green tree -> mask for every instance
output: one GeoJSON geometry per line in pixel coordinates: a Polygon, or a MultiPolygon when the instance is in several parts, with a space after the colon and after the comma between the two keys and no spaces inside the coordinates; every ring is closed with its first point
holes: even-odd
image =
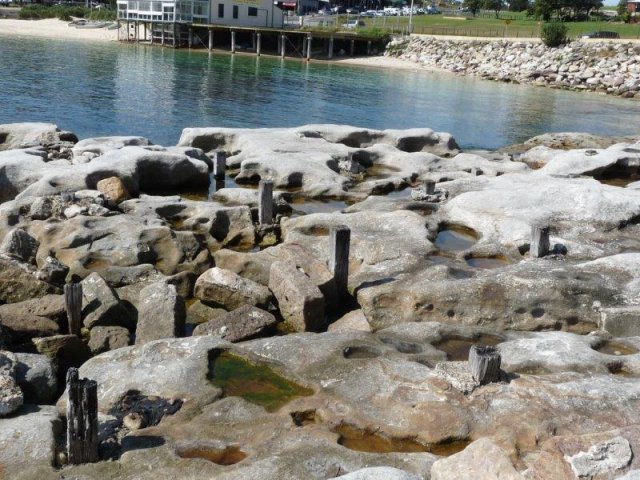
{"type": "Polygon", "coordinates": [[[533,15],[538,18],[542,18],[545,22],[549,21],[554,13],[559,17],[561,8],[564,6],[561,0],[535,0],[532,7],[533,15]]]}
{"type": "Polygon", "coordinates": [[[541,33],[541,38],[544,44],[549,47],[557,47],[567,42],[567,36],[568,28],[563,22],[555,21],[554,22],[546,23],[543,25],[541,33]]]}
{"type": "Polygon", "coordinates": [[[504,6],[503,1],[504,0],[484,0],[483,7],[488,10],[492,10],[495,12],[496,18],[499,18],[499,13],[503,7],[504,6]]]}
{"type": "Polygon", "coordinates": [[[627,0],[620,0],[617,7],[617,11],[618,15],[624,15],[628,10],[628,4],[627,0]]]}
{"type": "Polygon", "coordinates": [[[463,6],[469,9],[469,10],[472,14],[474,16],[479,12],[484,2],[484,0],[464,0],[463,6]]]}
{"type": "Polygon", "coordinates": [[[528,0],[512,0],[509,4],[509,10],[512,11],[517,12],[527,11],[530,5],[528,0]]]}

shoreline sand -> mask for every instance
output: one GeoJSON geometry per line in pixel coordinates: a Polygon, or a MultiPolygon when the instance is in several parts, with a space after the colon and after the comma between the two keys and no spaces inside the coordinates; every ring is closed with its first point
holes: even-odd
{"type": "Polygon", "coordinates": [[[0,19],[0,39],[3,36],[15,36],[37,38],[72,40],[100,41],[102,42],[117,41],[117,30],[108,30],[104,28],[94,29],[81,29],[69,26],[67,22],[56,19],[28,20],[6,19],[0,19]]]}

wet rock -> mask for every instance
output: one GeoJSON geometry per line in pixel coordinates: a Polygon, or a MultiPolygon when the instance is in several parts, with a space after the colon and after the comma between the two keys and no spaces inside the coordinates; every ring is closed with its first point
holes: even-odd
{"type": "MultiPolygon", "coordinates": [[[[165,339],[106,352],[89,360],[80,367],[80,377],[95,379],[99,385],[98,394],[98,408],[105,413],[129,391],[135,390],[144,395],[153,395],[165,398],[177,398],[187,400],[193,400],[198,403],[210,403],[220,395],[220,391],[207,380],[209,364],[209,352],[217,348],[224,348],[232,345],[216,337],[210,336],[201,336],[178,339],[165,339]]],[[[63,409],[66,404],[66,396],[62,395],[57,405],[63,409]]]]}
{"type": "Polygon", "coordinates": [[[57,382],[55,369],[51,361],[47,356],[43,355],[24,353],[16,353],[16,382],[21,389],[24,395],[25,403],[38,404],[48,404],[53,402],[57,397],[57,382]]]}
{"type": "Polygon", "coordinates": [[[101,192],[104,196],[116,205],[130,198],[130,195],[122,181],[117,177],[111,177],[99,181],[96,185],[97,190],[101,192]]]}
{"type": "Polygon", "coordinates": [[[311,331],[321,331],[325,326],[325,300],[322,293],[306,274],[295,266],[294,262],[279,262],[272,263],[270,271],[269,287],[277,300],[280,312],[288,326],[298,332],[311,331]]]}
{"type": "Polygon", "coordinates": [[[36,279],[34,271],[30,270],[27,266],[11,260],[0,258],[0,301],[8,303],[16,303],[35,298],[39,298],[52,293],[58,293],[59,289],[54,286],[42,281],[36,279]]]}
{"type": "Polygon", "coordinates": [[[193,331],[193,335],[211,335],[218,336],[227,341],[232,342],[237,342],[247,340],[261,336],[275,326],[276,320],[274,316],[265,311],[249,305],[246,305],[230,312],[226,313],[204,323],[199,324],[193,331]]]}
{"type": "Polygon", "coordinates": [[[439,460],[433,464],[431,471],[431,480],[444,480],[449,479],[454,480],[523,480],[524,478],[513,466],[507,454],[489,438],[483,438],[474,442],[461,452],[444,459],[439,460]]]}
{"type": "Polygon", "coordinates": [[[88,346],[94,356],[95,355],[108,351],[129,346],[131,334],[127,328],[116,326],[95,326],[90,331],[90,338],[88,344],[88,346]]]}
{"type": "Polygon", "coordinates": [[[26,405],[20,410],[20,414],[9,418],[3,418],[0,422],[0,462],[3,466],[3,473],[10,478],[16,478],[28,468],[36,468],[51,467],[54,462],[56,443],[56,438],[62,430],[62,425],[54,406],[45,406],[26,405]]]}
{"type": "Polygon", "coordinates": [[[8,233],[0,245],[0,253],[15,259],[19,261],[31,264],[35,263],[36,254],[39,246],[39,242],[25,231],[23,229],[17,228],[8,233]]]}
{"type": "Polygon", "coordinates": [[[195,289],[195,296],[202,301],[209,304],[222,307],[228,310],[232,310],[237,308],[246,304],[264,308],[268,306],[271,298],[271,293],[269,289],[248,279],[239,276],[233,272],[216,267],[214,267],[201,275],[196,282],[195,289]]]}
{"type": "Polygon", "coordinates": [[[82,317],[84,326],[90,329],[96,326],[115,325],[129,327],[132,323],[126,310],[119,300],[114,290],[104,281],[100,275],[96,273],[92,273],[81,282],[83,290],[83,294],[82,317]]]}
{"type": "Polygon", "coordinates": [[[14,378],[8,375],[0,374],[0,417],[4,417],[18,410],[23,405],[23,396],[22,392],[15,382],[14,378]]]}
{"type": "Polygon", "coordinates": [[[328,327],[328,332],[339,332],[349,330],[354,330],[372,332],[371,327],[366,317],[361,309],[349,312],[334,322],[328,327]]]}
{"type": "Polygon", "coordinates": [[[140,293],[140,305],[138,311],[138,319],[136,329],[136,345],[143,344],[153,340],[184,336],[185,320],[185,306],[183,298],[178,296],[175,286],[162,282],[158,282],[144,288],[140,293]]]}

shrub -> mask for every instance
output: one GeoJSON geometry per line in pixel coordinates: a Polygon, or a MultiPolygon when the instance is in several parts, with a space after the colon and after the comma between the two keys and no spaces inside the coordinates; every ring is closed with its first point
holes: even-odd
{"type": "Polygon", "coordinates": [[[541,33],[541,38],[544,44],[549,47],[557,47],[567,42],[567,36],[568,28],[564,23],[560,22],[550,22],[543,25],[541,33]]]}

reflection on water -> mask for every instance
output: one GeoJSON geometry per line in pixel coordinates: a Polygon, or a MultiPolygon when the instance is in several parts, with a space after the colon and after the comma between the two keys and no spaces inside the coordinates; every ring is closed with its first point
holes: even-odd
{"type": "Polygon", "coordinates": [[[341,123],[373,128],[402,128],[427,127],[452,133],[464,147],[497,148],[548,131],[584,131],[606,135],[632,134],[636,132],[640,103],[621,99],[520,85],[509,85],[440,73],[380,70],[245,56],[210,55],[202,51],[175,50],[148,46],[3,37],[0,32],[0,123],[27,121],[50,121],[83,137],[103,135],[143,135],[160,144],[176,144],[182,128],[204,126],[249,127],[295,126],[307,123],[341,123]]]}

